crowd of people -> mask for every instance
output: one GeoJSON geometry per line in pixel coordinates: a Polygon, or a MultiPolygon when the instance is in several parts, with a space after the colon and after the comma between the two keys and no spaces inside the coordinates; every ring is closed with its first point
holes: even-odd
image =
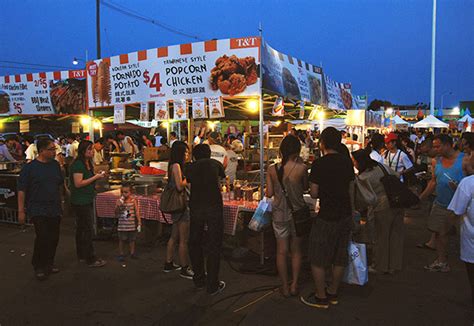
{"type": "MultiPolygon", "coordinates": [[[[418,193],[420,199],[432,201],[427,226],[431,233],[431,238],[421,243],[418,247],[437,251],[435,259],[423,267],[429,272],[450,272],[447,254],[448,235],[457,221],[456,215],[461,216],[461,259],[465,262],[472,287],[474,283],[474,211],[473,205],[474,134],[466,132],[457,142],[448,134],[406,133],[372,134],[365,139],[366,143],[363,149],[346,140],[344,134],[331,126],[316,134],[290,131],[280,144],[280,160],[267,168],[265,193],[272,201],[272,225],[276,240],[276,265],[281,281],[281,293],[284,297],[299,296],[299,277],[303,259],[302,244],[304,237],[308,237],[308,257],[314,282],[314,291],[300,298],[305,305],[325,309],[339,301],[339,288],[348,260],[348,246],[354,227],[356,212],[354,202],[354,184],[359,181],[369,184],[378,199],[365,212],[368,226],[373,225],[373,252],[371,272],[393,274],[403,270],[404,226],[404,208],[392,207],[381,179],[385,175],[392,175],[418,193]],[[299,228],[295,218],[308,207],[303,197],[305,192],[319,201],[319,212],[308,228],[299,228]],[[310,171],[301,156],[302,147],[317,147],[319,155],[312,163],[310,171]],[[289,277],[287,256],[291,257],[291,277],[289,277]]],[[[94,142],[78,139],[72,135],[65,137],[67,144],[57,143],[48,137],[29,144],[31,162],[23,167],[19,181],[19,221],[25,222],[25,213],[33,222],[36,233],[35,248],[32,262],[37,278],[42,280],[59,271],[53,262],[58,241],[61,210],[61,191],[66,179],[77,226],[76,237],[77,258],[91,267],[102,267],[107,263],[95,254],[92,240],[93,228],[92,209],[95,192],[93,183],[107,176],[104,172],[94,172],[93,165],[103,159],[102,151],[107,146],[110,152],[123,151],[135,156],[144,147],[157,145],[169,153],[168,186],[180,193],[189,193],[187,209],[171,214],[172,230],[167,245],[163,272],[179,271],[181,277],[192,280],[197,289],[207,288],[208,294],[219,294],[225,287],[225,282],[219,278],[220,260],[223,237],[223,199],[221,193],[221,182],[225,178],[235,179],[237,160],[234,149],[239,150],[243,145],[238,138],[230,135],[224,140],[219,132],[209,132],[206,137],[199,137],[191,144],[181,141],[175,133],[171,133],[169,142],[161,136],[154,140],[144,136],[140,145],[131,137],[119,131],[115,137],[109,136],[94,142]],[[57,159],[59,152],[65,153],[67,172],[66,176],[57,159]]],[[[138,206],[130,184],[122,184],[120,199],[116,203],[119,241],[118,260],[125,261],[125,246],[129,244],[130,258],[138,258],[135,247],[136,233],[141,230],[142,223],[138,206]]],[[[22,154],[15,140],[9,140],[8,153],[22,154]]],[[[0,144],[0,155],[4,152],[0,144]]]]}

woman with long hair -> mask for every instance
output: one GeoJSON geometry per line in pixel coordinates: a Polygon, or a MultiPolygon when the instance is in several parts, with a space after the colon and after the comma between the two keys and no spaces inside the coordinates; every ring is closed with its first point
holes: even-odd
{"type": "Polygon", "coordinates": [[[359,179],[368,183],[372,188],[377,196],[377,202],[371,209],[374,216],[375,232],[375,263],[373,264],[376,272],[389,273],[402,269],[403,244],[404,240],[403,223],[403,216],[398,209],[391,208],[383,185],[380,179],[385,175],[384,170],[392,175],[396,173],[384,165],[377,162],[370,157],[370,151],[365,149],[352,152],[354,164],[359,172],[359,179]]]}
{"type": "MultiPolygon", "coordinates": [[[[170,272],[176,270],[181,270],[180,276],[187,279],[192,279],[194,274],[189,266],[188,240],[189,236],[190,220],[189,209],[187,208],[182,212],[180,212],[171,214],[173,224],[170,238],[167,244],[166,261],[163,268],[163,272],[170,272]],[[173,258],[176,244],[179,240],[179,245],[178,249],[180,266],[173,263],[173,258]]],[[[186,191],[187,182],[184,176],[184,166],[189,158],[189,150],[187,145],[181,141],[175,141],[171,148],[170,158],[168,168],[168,182],[170,186],[175,187],[179,192],[186,191]]]]}
{"type": "Polygon", "coordinates": [[[272,222],[275,235],[277,242],[277,269],[282,282],[281,293],[285,297],[298,295],[298,281],[301,265],[302,254],[301,251],[301,244],[302,238],[296,233],[295,222],[289,207],[279,180],[278,173],[283,174],[281,179],[294,211],[301,209],[306,204],[303,198],[303,192],[308,189],[308,176],[306,166],[299,155],[301,148],[301,144],[298,138],[292,135],[288,135],[282,141],[280,147],[280,153],[282,160],[281,164],[275,164],[269,167],[267,179],[266,192],[266,197],[274,197],[272,208],[272,222]],[[292,272],[292,278],[291,285],[288,287],[287,255],[289,251],[291,252],[292,272]]]}
{"type": "Polygon", "coordinates": [[[87,263],[89,267],[101,267],[105,265],[105,261],[96,257],[94,251],[92,239],[93,235],[93,203],[95,195],[94,185],[96,180],[103,179],[106,175],[104,171],[94,175],[92,159],[94,154],[92,141],[82,140],[79,145],[77,157],[70,166],[70,174],[71,206],[76,218],[76,250],[79,261],[87,263]]]}

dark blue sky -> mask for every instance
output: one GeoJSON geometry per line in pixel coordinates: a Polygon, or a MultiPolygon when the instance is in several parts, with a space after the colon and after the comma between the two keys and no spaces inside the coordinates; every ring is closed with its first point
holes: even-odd
{"type": "MultiPolygon", "coordinates": [[[[109,2],[124,6],[152,18],[204,39],[236,37],[258,35],[258,22],[262,22],[265,40],[275,49],[317,65],[323,64],[324,71],[337,81],[352,83],[356,94],[368,93],[370,98],[388,99],[397,104],[409,104],[429,101],[430,89],[431,33],[432,0],[319,0],[295,1],[159,0],[109,0],[109,2]]],[[[84,57],[87,48],[90,59],[95,58],[95,0],[2,0],[0,15],[0,60],[47,64],[73,67],[71,61],[74,56],[84,57]]],[[[444,96],[445,105],[456,105],[459,100],[474,100],[474,0],[438,0],[437,75],[436,102],[439,106],[442,92],[452,91],[453,95],[444,96]]],[[[102,6],[102,57],[162,46],[192,42],[193,39],[172,33],[149,23],[128,17],[102,6]]],[[[39,71],[0,67],[1,75],[39,71]]],[[[1,67],[14,64],[0,62],[1,67]]]]}

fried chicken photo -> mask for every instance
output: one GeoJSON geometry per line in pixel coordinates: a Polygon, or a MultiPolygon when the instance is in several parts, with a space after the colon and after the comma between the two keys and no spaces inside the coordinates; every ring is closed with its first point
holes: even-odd
{"type": "Polygon", "coordinates": [[[257,70],[257,66],[255,62],[255,58],[250,56],[243,58],[238,58],[237,56],[233,55],[229,57],[227,55],[223,55],[215,61],[216,66],[211,71],[210,82],[212,90],[219,90],[224,94],[229,94],[232,96],[244,91],[246,87],[257,82],[258,78],[257,70]]]}

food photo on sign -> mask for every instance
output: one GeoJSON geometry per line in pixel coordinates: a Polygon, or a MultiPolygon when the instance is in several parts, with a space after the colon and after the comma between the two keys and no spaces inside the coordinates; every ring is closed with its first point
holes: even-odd
{"type": "Polygon", "coordinates": [[[218,96],[219,97],[209,97],[208,100],[209,106],[208,104],[209,110],[209,116],[211,119],[216,118],[221,118],[225,116],[224,111],[222,100],[222,98],[218,96]]]}
{"type": "Polygon", "coordinates": [[[293,57],[282,53],[272,48],[268,44],[264,44],[263,51],[262,73],[263,77],[263,88],[271,93],[287,97],[296,100],[301,100],[306,102],[310,102],[314,104],[321,104],[325,101],[323,84],[324,85],[322,69],[293,57]]]}
{"type": "Polygon", "coordinates": [[[205,98],[201,97],[194,97],[192,101],[192,115],[194,119],[202,119],[207,118],[205,100],[205,98]]]}
{"type": "Polygon", "coordinates": [[[155,104],[155,120],[160,121],[169,119],[169,111],[168,102],[166,101],[156,101],[155,104]]]}
{"type": "Polygon", "coordinates": [[[187,100],[183,99],[179,100],[174,100],[173,102],[173,106],[174,112],[173,119],[178,120],[184,120],[188,119],[189,115],[188,114],[188,105],[187,100]]]}

